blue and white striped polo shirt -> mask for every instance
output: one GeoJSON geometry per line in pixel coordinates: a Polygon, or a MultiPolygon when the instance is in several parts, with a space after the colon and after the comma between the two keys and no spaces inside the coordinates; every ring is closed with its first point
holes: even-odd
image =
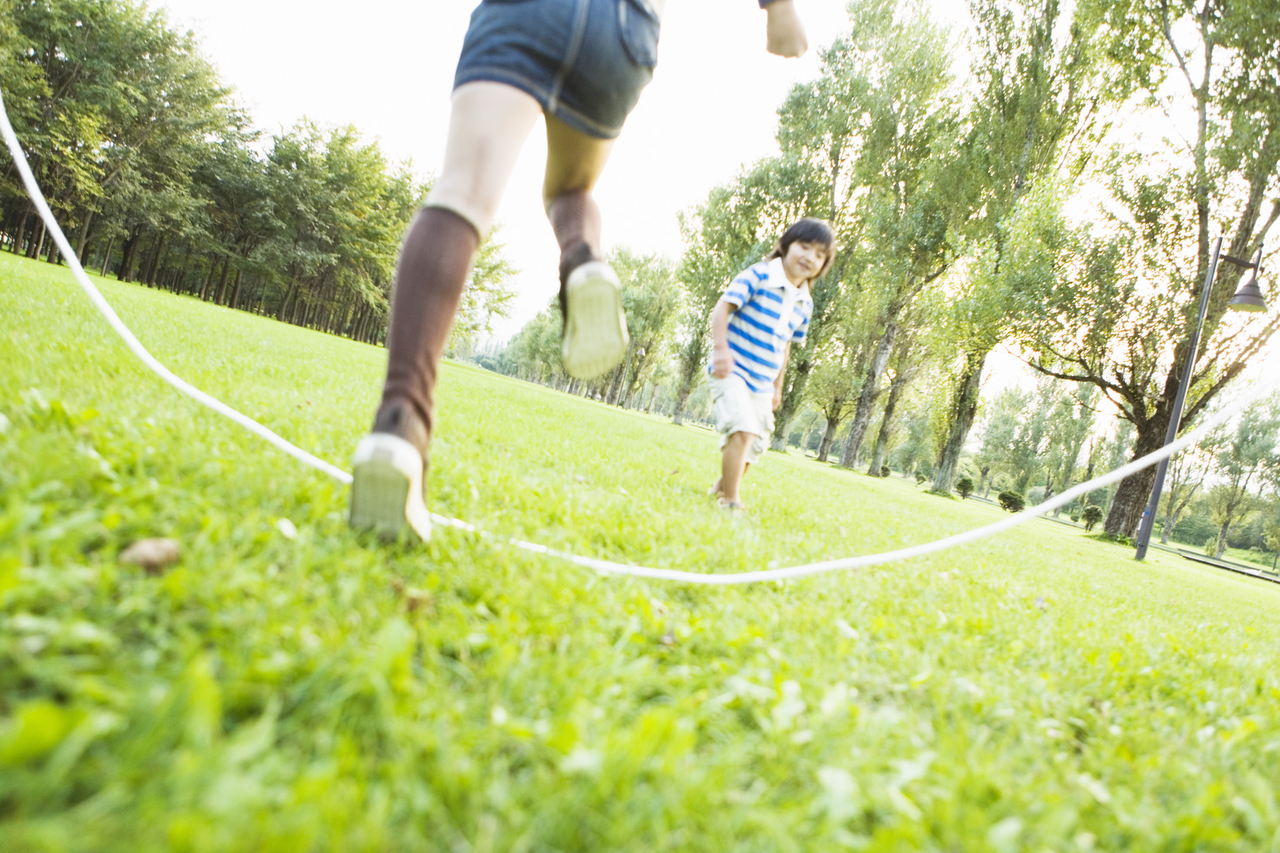
{"type": "MultiPolygon", "coordinates": [[[[771,261],[758,263],[740,273],[730,284],[720,300],[737,306],[737,310],[731,313],[728,325],[728,344],[734,356],[734,373],[742,378],[753,393],[770,391],[782,365],[783,354],[789,341],[799,343],[804,340],[812,314],[813,304],[808,289],[795,287],[786,278],[780,257],[771,261]]],[[[712,366],[708,363],[708,373],[712,373],[712,366]]]]}

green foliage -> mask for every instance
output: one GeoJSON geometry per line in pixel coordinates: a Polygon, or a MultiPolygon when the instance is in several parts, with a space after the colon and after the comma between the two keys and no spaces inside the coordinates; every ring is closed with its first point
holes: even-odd
{"type": "Polygon", "coordinates": [[[1091,532],[1093,528],[1098,522],[1102,520],[1104,514],[1102,508],[1094,504],[1088,504],[1081,512],[1080,517],[1084,522],[1086,532],[1091,532]]]}
{"type": "MultiPolygon", "coordinates": [[[[1098,27],[1107,90],[1127,101],[1125,110],[1142,111],[1192,133],[1151,135],[1152,144],[1101,160],[1098,177],[1110,184],[1109,215],[1071,254],[1072,282],[1063,283],[1039,311],[1022,314],[1038,321],[1025,343],[1053,374],[1095,383],[1114,399],[1138,430],[1138,446],[1154,449],[1163,438],[1198,316],[1194,310],[1209,282],[1210,240],[1221,233],[1226,254],[1245,259],[1264,246],[1280,202],[1280,188],[1273,179],[1280,164],[1280,78],[1274,72],[1274,46],[1280,27],[1266,2],[1207,0],[1171,4],[1132,0],[1087,0],[1078,6],[1078,14],[1098,27]]],[[[1190,422],[1243,370],[1249,357],[1263,348],[1277,326],[1256,316],[1248,322],[1226,320],[1228,302],[1241,271],[1227,264],[1217,269],[1217,289],[1211,292],[1183,421],[1190,422]]],[[[1153,480],[1144,472],[1120,483],[1105,525],[1112,534],[1135,530],[1153,480]]]]}
{"type": "Polygon", "coordinates": [[[966,476],[958,479],[955,485],[955,490],[960,496],[962,500],[967,498],[974,490],[974,484],[970,477],[966,476]]]}
{"type": "MultiPolygon", "coordinates": [[[[117,276],[368,342],[382,340],[393,271],[402,233],[426,191],[404,165],[388,163],[376,142],[364,142],[353,126],[324,130],[305,120],[279,135],[266,140],[220,80],[192,34],[175,31],[163,13],[126,0],[53,0],[37,3],[4,2],[0,26],[0,74],[8,111],[39,182],[83,264],[117,276]]],[[[510,302],[512,268],[492,239],[480,248],[455,330],[454,347],[466,348],[510,302]]],[[[16,253],[57,261],[59,252],[35,219],[6,152],[0,150],[0,238],[16,253]]]]}
{"type": "MultiPolygon", "coordinates": [[[[1265,758],[1280,729],[1280,681],[1265,650],[1280,642],[1277,588],[1156,553],[1117,572],[1117,554],[1060,525],[1038,523],[953,551],[876,569],[786,583],[713,589],[611,577],[443,526],[425,548],[381,546],[346,530],[344,490],[162,385],[121,346],[62,271],[0,254],[0,482],[0,847],[7,850],[124,851],[699,850],[972,849],[1162,849],[1174,837],[1187,849],[1266,850],[1274,838],[1280,770],[1265,758]],[[181,542],[182,561],[154,577],[117,561],[128,542],[160,534],[181,542]]],[[[621,562],[731,572],[881,551],[971,529],[1000,517],[991,506],[929,499],[901,480],[858,477],[793,456],[769,455],[747,480],[749,514],[727,519],[703,495],[719,464],[715,437],[482,371],[445,364],[431,482],[432,508],[490,531],[621,562]]],[[[325,458],[342,461],[369,423],[386,355],[378,349],[158,292],[101,281],[108,299],[175,371],[325,458]]]]}
{"type": "Polygon", "coordinates": [[[997,500],[1002,509],[1008,512],[1015,513],[1020,512],[1026,507],[1026,500],[1024,496],[1016,491],[1006,490],[999,493],[997,500]]]}

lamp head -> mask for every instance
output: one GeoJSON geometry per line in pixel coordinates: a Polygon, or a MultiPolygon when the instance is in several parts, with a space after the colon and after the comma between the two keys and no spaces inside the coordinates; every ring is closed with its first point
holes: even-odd
{"type": "Polygon", "coordinates": [[[1228,304],[1228,309],[1247,312],[1265,312],[1269,309],[1257,280],[1257,271],[1260,264],[1260,250],[1254,259],[1254,264],[1250,272],[1248,279],[1237,291],[1228,304]]]}

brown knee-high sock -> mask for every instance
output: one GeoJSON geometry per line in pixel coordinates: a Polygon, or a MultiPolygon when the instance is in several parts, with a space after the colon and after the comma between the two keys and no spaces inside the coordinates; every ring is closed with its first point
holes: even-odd
{"type": "Polygon", "coordinates": [[[564,193],[554,198],[547,206],[547,214],[561,251],[559,269],[561,288],[560,294],[562,315],[565,309],[564,283],[572,270],[586,262],[600,259],[602,220],[600,210],[589,191],[580,190],[564,193]]]}
{"type": "Polygon", "coordinates": [[[381,423],[398,401],[408,401],[429,433],[434,425],[433,391],[437,380],[438,368],[479,240],[476,230],[467,220],[446,209],[427,207],[418,212],[410,225],[401,250],[393,290],[388,338],[389,366],[375,429],[394,431],[381,423]]]}

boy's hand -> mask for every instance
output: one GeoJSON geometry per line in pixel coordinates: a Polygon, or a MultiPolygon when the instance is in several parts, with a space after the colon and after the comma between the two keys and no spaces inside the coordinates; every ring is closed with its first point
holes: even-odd
{"type": "Polygon", "coordinates": [[[794,7],[793,0],[776,0],[766,6],[767,20],[767,51],[772,54],[789,58],[796,58],[802,56],[808,47],[806,34],[802,23],[794,7]]]}
{"type": "Polygon", "coordinates": [[[713,370],[713,374],[716,378],[723,379],[728,378],[732,372],[733,364],[733,359],[731,351],[727,346],[723,347],[716,346],[713,351],[712,366],[713,370]]]}
{"type": "Polygon", "coordinates": [[[782,389],[775,387],[772,403],[772,410],[777,411],[781,404],[782,400],[782,389]]]}

